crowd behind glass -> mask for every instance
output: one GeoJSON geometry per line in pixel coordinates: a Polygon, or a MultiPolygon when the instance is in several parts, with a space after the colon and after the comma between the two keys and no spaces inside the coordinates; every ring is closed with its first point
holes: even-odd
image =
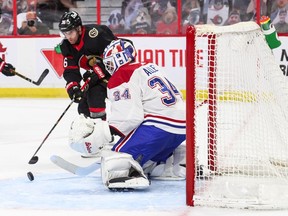
{"type": "Polygon", "coordinates": [[[0,35],[38,35],[57,34],[58,21],[63,13],[70,10],[74,10],[78,11],[84,23],[91,23],[106,24],[113,30],[115,34],[149,34],[172,35],[180,35],[185,34],[186,25],[197,24],[231,25],[243,21],[257,21],[257,13],[261,13],[259,17],[265,15],[269,16],[278,33],[288,33],[288,20],[287,16],[288,0],[121,0],[21,0],[0,0],[1,7],[0,16],[0,35]],[[97,1],[100,1],[101,9],[101,15],[97,16],[96,13],[97,1]],[[92,10],[93,16],[87,16],[92,10]],[[17,23],[17,28],[13,25],[17,23]],[[101,20],[97,20],[98,16],[101,20]]]}

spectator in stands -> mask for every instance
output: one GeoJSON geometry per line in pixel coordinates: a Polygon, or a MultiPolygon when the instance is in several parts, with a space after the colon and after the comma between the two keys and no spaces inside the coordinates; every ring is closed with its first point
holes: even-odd
{"type": "Polygon", "coordinates": [[[30,11],[31,10],[35,10],[36,4],[35,6],[36,2],[35,0],[17,0],[17,13],[21,13],[30,11]]]}
{"type": "MultiPolygon", "coordinates": [[[[182,33],[185,34],[187,26],[190,25],[192,25],[201,24],[200,20],[201,10],[200,3],[197,1],[199,0],[185,0],[187,1],[183,1],[182,8],[182,33]]],[[[202,19],[203,21],[203,16],[202,19]]]]}
{"type": "Polygon", "coordinates": [[[125,24],[125,30],[128,31],[130,30],[131,24],[136,18],[138,15],[139,9],[143,7],[143,4],[141,0],[124,0],[122,3],[122,12],[124,16],[125,24]]]}
{"type": "Polygon", "coordinates": [[[272,9],[270,17],[271,21],[274,21],[272,22],[276,23],[280,20],[276,20],[279,19],[278,14],[279,16],[279,11],[284,10],[288,10],[288,0],[278,0],[274,1],[274,2],[272,6],[272,9]]]}
{"type": "MultiPolygon", "coordinates": [[[[246,15],[247,13],[248,18],[247,20],[255,21],[257,16],[256,12],[258,11],[256,10],[257,4],[257,0],[250,0],[250,2],[247,8],[246,15]]],[[[265,15],[266,15],[267,9],[266,4],[267,0],[261,0],[260,5],[261,5],[260,12],[261,13],[260,16],[265,15]]]]}
{"type": "Polygon", "coordinates": [[[234,1],[233,7],[232,5],[233,10],[235,10],[239,11],[240,15],[241,22],[242,21],[247,21],[251,19],[253,14],[247,14],[247,9],[250,4],[250,0],[243,0],[239,1],[234,1]]]}
{"type": "Polygon", "coordinates": [[[26,13],[26,20],[23,20],[19,29],[18,27],[18,33],[21,35],[36,35],[45,34],[49,34],[49,29],[47,25],[41,22],[42,21],[38,18],[37,17],[36,12],[32,11],[26,13]]]}
{"type": "Polygon", "coordinates": [[[208,24],[212,24],[220,26],[224,25],[225,20],[227,20],[229,16],[229,11],[230,9],[228,0],[211,0],[209,3],[207,14],[207,22],[208,24]]]}
{"type": "Polygon", "coordinates": [[[231,25],[241,22],[240,15],[240,14],[237,10],[233,10],[229,15],[228,19],[224,22],[224,25],[231,25]]]}
{"type": "Polygon", "coordinates": [[[121,13],[121,9],[116,9],[112,11],[111,12],[107,21],[107,23],[106,25],[111,29],[114,34],[122,34],[126,33],[124,28],[125,26],[125,21],[123,15],[121,13]]]}
{"type": "Polygon", "coordinates": [[[178,32],[178,18],[176,8],[172,6],[169,4],[165,12],[164,11],[161,18],[156,24],[156,33],[159,34],[177,34],[178,32]]]}
{"type": "Polygon", "coordinates": [[[121,13],[124,18],[125,24],[125,31],[129,31],[130,29],[131,22],[135,19],[138,13],[139,9],[139,8],[146,7],[149,13],[152,3],[152,1],[150,0],[123,0],[122,3],[121,9],[121,13]]]}
{"type": "Polygon", "coordinates": [[[194,8],[192,9],[191,9],[190,13],[187,18],[183,21],[182,28],[182,33],[185,34],[186,32],[187,26],[191,25],[204,24],[200,22],[200,8],[194,8]]]}
{"type": "Polygon", "coordinates": [[[200,12],[200,5],[198,0],[186,0],[182,1],[182,20],[183,22],[188,19],[188,18],[190,15],[191,10],[194,9],[195,11],[196,7],[200,12]]]}
{"type": "Polygon", "coordinates": [[[6,1],[8,0],[4,1],[6,0],[1,0],[0,5],[1,5],[2,13],[8,13],[12,15],[13,9],[13,2],[11,1],[6,1]]]}
{"type": "Polygon", "coordinates": [[[277,32],[280,33],[287,33],[288,31],[288,23],[286,22],[287,14],[287,10],[284,9],[284,10],[279,11],[279,21],[274,25],[277,32]]]}
{"type": "Polygon", "coordinates": [[[0,4],[4,15],[6,13],[12,15],[13,11],[17,11],[17,14],[29,11],[30,10],[34,10],[36,5],[35,5],[37,1],[33,0],[17,0],[16,3],[16,9],[14,9],[13,0],[0,0],[0,4]]]}
{"type": "Polygon", "coordinates": [[[135,34],[150,34],[152,33],[151,28],[151,18],[147,8],[143,7],[142,7],[138,9],[137,16],[133,19],[131,20],[130,29],[130,33],[135,34]]]}
{"type": "Polygon", "coordinates": [[[9,17],[9,14],[4,14],[3,15],[2,10],[0,7],[0,35],[11,35],[13,30],[12,19],[12,17],[9,17]]]}
{"type": "Polygon", "coordinates": [[[152,29],[156,28],[157,24],[157,22],[161,20],[163,16],[163,15],[167,10],[168,7],[175,7],[175,8],[177,12],[177,2],[174,0],[154,0],[153,2],[152,0],[152,5],[150,11],[151,18],[152,22],[152,29]]]}

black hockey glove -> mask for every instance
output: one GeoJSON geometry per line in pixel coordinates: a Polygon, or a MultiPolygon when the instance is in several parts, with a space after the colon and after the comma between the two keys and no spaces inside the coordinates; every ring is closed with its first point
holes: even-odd
{"type": "Polygon", "coordinates": [[[67,84],[66,89],[69,96],[71,100],[75,99],[74,100],[75,103],[79,103],[81,101],[84,94],[84,92],[82,91],[80,86],[79,83],[75,82],[71,82],[67,84]]]}
{"type": "Polygon", "coordinates": [[[99,80],[99,78],[93,70],[91,69],[92,70],[87,70],[83,75],[83,80],[86,82],[87,79],[90,78],[89,85],[88,83],[89,87],[95,86],[99,80]]]}
{"type": "Polygon", "coordinates": [[[1,72],[6,76],[15,76],[15,73],[12,72],[15,70],[15,67],[9,63],[6,63],[4,60],[0,58],[0,72],[1,72]]]}
{"type": "Polygon", "coordinates": [[[91,72],[92,71],[97,75],[98,79],[101,79],[105,78],[106,74],[105,76],[105,69],[103,68],[104,64],[103,66],[103,61],[100,57],[96,56],[89,56],[87,60],[87,63],[90,68],[91,68],[91,72]]]}
{"type": "Polygon", "coordinates": [[[7,76],[15,76],[15,73],[12,72],[15,71],[15,67],[9,63],[6,63],[3,68],[2,71],[3,74],[7,76]]]}

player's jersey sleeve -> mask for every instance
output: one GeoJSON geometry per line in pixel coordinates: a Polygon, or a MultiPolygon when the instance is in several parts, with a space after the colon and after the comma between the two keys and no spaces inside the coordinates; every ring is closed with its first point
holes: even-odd
{"type": "Polygon", "coordinates": [[[66,81],[67,83],[72,82],[80,82],[82,78],[78,64],[79,63],[74,60],[74,57],[72,53],[70,44],[69,43],[65,38],[61,43],[60,46],[61,52],[63,56],[63,64],[64,68],[63,77],[66,81]]]}

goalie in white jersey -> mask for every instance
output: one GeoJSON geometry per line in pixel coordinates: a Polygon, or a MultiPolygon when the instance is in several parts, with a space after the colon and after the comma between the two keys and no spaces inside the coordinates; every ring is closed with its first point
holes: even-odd
{"type": "Polygon", "coordinates": [[[112,151],[102,153],[102,162],[101,166],[103,183],[110,189],[117,188],[145,188],[149,186],[148,175],[163,178],[174,178],[178,177],[185,178],[185,169],[179,165],[182,156],[185,155],[185,151],[175,153],[177,147],[186,139],[186,129],[185,106],[180,91],[165,76],[157,65],[150,63],[143,63],[135,62],[136,50],[129,41],[115,40],[108,45],[104,52],[103,62],[107,70],[111,75],[107,88],[108,98],[111,103],[110,115],[108,117],[108,124],[103,121],[99,122],[93,133],[99,134],[93,140],[92,144],[85,153],[93,153],[102,148],[101,142],[109,141],[111,136],[110,132],[121,137],[117,143],[113,146],[112,151]]]}

